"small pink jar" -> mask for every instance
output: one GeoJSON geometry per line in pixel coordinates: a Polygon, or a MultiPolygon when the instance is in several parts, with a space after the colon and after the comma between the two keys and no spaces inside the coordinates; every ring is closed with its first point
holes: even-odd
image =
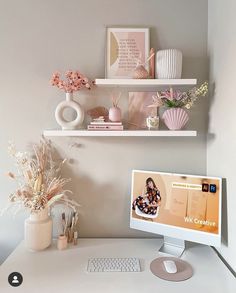
{"type": "Polygon", "coordinates": [[[109,109],[109,120],[113,122],[120,122],[121,120],[121,109],[118,107],[113,107],[109,109]]]}
{"type": "Polygon", "coordinates": [[[60,235],[58,238],[57,242],[57,246],[58,250],[62,250],[67,248],[67,237],[64,235],[60,235]]]}

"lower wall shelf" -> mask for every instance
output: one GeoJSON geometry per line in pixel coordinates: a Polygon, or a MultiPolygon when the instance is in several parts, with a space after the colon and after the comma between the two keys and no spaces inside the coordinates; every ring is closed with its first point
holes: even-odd
{"type": "Polygon", "coordinates": [[[197,131],[183,130],[174,131],[168,130],[134,130],[112,131],[105,131],[71,130],[45,130],[43,134],[45,135],[43,136],[58,137],[148,137],[193,137],[197,136],[197,131]]]}

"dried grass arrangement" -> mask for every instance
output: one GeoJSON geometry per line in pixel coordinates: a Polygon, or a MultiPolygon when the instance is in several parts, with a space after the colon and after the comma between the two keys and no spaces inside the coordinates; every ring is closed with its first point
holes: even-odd
{"type": "Polygon", "coordinates": [[[16,169],[17,169],[16,173],[10,172],[7,175],[12,179],[16,181],[17,189],[9,196],[10,202],[8,206],[5,209],[13,208],[15,215],[20,209],[25,208],[31,212],[38,212],[44,209],[49,208],[56,204],[64,204],[71,208],[76,212],[79,205],[78,203],[68,197],[68,195],[72,193],[70,190],[65,189],[65,186],[71,179],[61,178],[60,174],[63,166],[66,160],[55,161],[52,155],[55,150],[50,142],[44,138],[42,138],[39,144],[33,146],[33,155],[30,153],[17,151],[14,144],[10,142],[8,149],[9,154],[15,161],[16,169]]]}

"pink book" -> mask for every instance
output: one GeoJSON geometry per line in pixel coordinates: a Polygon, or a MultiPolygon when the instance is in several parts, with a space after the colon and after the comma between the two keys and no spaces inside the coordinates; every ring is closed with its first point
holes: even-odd
{"type": "Polygon", "coordinates": [[[90,125],[95,125],[102,126],[100,125],[111,126],[118,126],[122,125],[122,122],[110,122],[112,121],[104,122],[97,122],[94,121],[90,122],[90,125]]]}

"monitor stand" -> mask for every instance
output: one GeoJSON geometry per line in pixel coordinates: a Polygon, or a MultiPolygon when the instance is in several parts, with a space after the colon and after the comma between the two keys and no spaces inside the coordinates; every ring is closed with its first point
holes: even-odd
{"type": "Polygon", "coordinates": [[[183,253],[185,249],[185,241],[181,239],[178,239],[170,237],[164,236],[164,242],[162,246],[159,250],[160,253],[166,254],[177,257],[180,257],[183,253]]]}

